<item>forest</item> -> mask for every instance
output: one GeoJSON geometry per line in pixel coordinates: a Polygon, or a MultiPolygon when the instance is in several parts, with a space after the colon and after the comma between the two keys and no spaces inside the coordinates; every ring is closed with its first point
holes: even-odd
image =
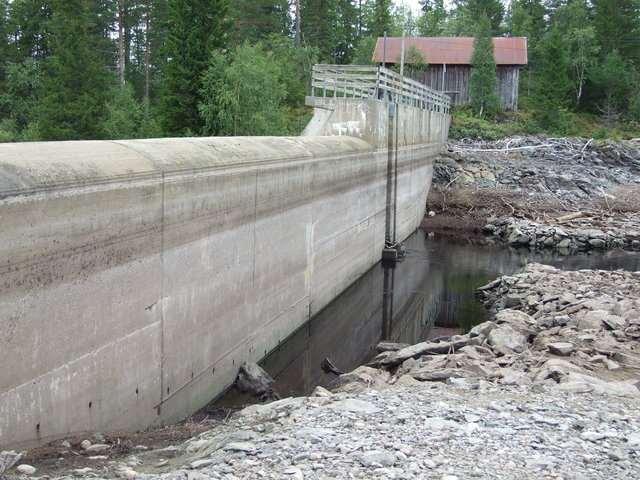
{"type": "Polygon", "coordinates": [[[581,134],[580,129],[602,136],[618,133],[634,136],[640,129],[640,0],[480,0],[423,0],[419,16],[389,0],[0,0],[0,141],[144,138],[166,136],[221,135],[297,135],[311,115],[303,104],[313,63],[370,64],[375,39],[383,35],[432,36],[476,36],[476,98],[471,107],[456,112],[453,132],[460,135],[484,132],[500,134],[504,124],[531,133],[581,134]],[[485,52],[491,36],[526,36],[529,40],[529,65],[521,75],[521,110],[510,119],[491,105],[492,55],[485,52]]]}

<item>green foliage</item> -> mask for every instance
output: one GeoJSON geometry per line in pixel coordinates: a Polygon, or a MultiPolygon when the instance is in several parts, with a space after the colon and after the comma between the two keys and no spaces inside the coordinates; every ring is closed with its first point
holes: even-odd
{"type": "Polygon", "coordinates": [[[640,46],[639,42],[640,34],[640,2],[636,0],[593,0],[594,9],[593,22],[603,53],[607,55],[617,51],[624,60],[640,62],[640,46]]]}
{"type": "Polygon", "coordinates": [[[230,12],[232,16],[234,26],[233,31],[233,43],[240,43],[247,41],[252,43],[263,40],[272,35],[285,35],[289,31],[291,20],[289,14],[288,0],[237,0],[233,2],[233,7],[230,12]]]}
{"type": "Polygon", "coordinates": [[[359,65],[370,65],[374,64],[372,58],[375,47],[377,41],[377,37],[369,36],[364,36],[366,37],[361,37],[354,51],[352,63],[359,65]]]}
{"type": "Polygon", "coordinates": [[[278,60],[259,43],[255,45],[245,43],[227,55],[217,52],[212,55],[209,67],[206,72],[201,93],[203,99],[199,105],[200,113],[205,123],[205,133],[219,135],[281,135],[287,132],[286,113],[284,107],[284,100],[286,96],[286,85],[283,79],[284,73],[278,60]]]}
{"type": "Polygon", "coordinates": [[[9,124],[13,133],[12,140],[18,140],[22,138],[23,132],[27,132],[35,114],[39,95],[41,88],[41,73],[39,63],[32,59],[27,59],[21,63],[8,63],[6,69],[5,87],[0,93],[0,116],[6,120],[5,130],[9,130],[9,124]]]}
{"type": "Polygon", "coordinates": [[[368,29],[373,36],[378,37],[384,36],[385,31],[389,35],[391,35],[393,25],[393,21],[391,13],[391,8],[392,0],[374,0],[374,7],[370,25],[368,29]]]}
{"type": "Polygon", "coordinates": [[[444,0],[422,0],[421,3],[423,14],[418,20],[417,25],[419,35],[424,36],[443,36],[447,17],[447,13],[444,4],[444,0]]]}
{"type": "Polygon", "coordinates": [[[489,30],[491,35],[497,35],[501,34],[501,26],[504,16],[504,7],[501,0],[454,0],[455,9],[452,14],[453,32],[456,35],[469,36],[475,36],[479,26],[479,21],[485,17],[489,20],[489,30]]]}
{"type": "Polygon", "coordinates": [[[204,128],[197,108],[202,99],[200,95],[201,79],[208,67],[210,54],[214,49],[225,47],[228,27],[228,0],[169,0],[168,29],[166,52],[168,58],[164,74],[164,92],[161,109],[164,131],[170,135],[198,134],[204,128]]]}
{"type": "Polygon", "coordinates": [[[428,64],[425,59],[421,52],[412,44],[407,50],[405,54],[405,68],[410,76],[414,78],[418,75],[426,70],[428,66],[428,64]]]}
{"type": "Polygon", "coordinates": [[[546,29],[545,16],[545,9],[542,0],[512,0],[510,7],[508,22],[508,30],[512,36],[523,36],[528,38],[528,43],[530,50],[534,52],[546,29]]]}
{"type": "Polygon", "coordinates": [[[160,129],[148,111],[140,102],[135,99],[133,89],[130,85],[122,86],[117,85],[109,94],[110,99],[106,105],[106,116],[103,122],[102,127],[106,138],[111,139],[124,139],[147,138],[155,137],[160,135],[160,129]]]}
{"type": "Polygon", "coordinates": [[[477,115],[481,117],[486,115],[490,117],[496,114],[500,107],[498,97],[496,91],[497,86],[496,67],[493,50],[490,22],[487,16],[483,14],[478,23],[478,28],[474,44],[474,50],[472,58],[472,71],[470,77],[469,91],[471,100],[471,104],[477,115]]]}
{"type": "Polygon", "coordinates": [[[556,28],[561,31],[567,51],[570,68],[570,77],[574,93],[575,105],[579,104],[582,96],[588,70],[597,63],[600,48],[597,42],[595,29],[589,22],[589,12],[585,0],[570,0],[567,4],[559,7],[556,13],[556,28]]]}
{"type": "Polygon", "coordinates": [[[37,111],[37,119],[40,133],[43,138],[55,140],[86,139],[101,138],[100,120],[103,115],[106,95],[110,88],[112,77],[104,67],[104,58],[100,53],[105,51],[106,42],[95,7],[95,2],[88,0],[56,0],[51,2],[53,13],[49,26],[51,33],[50,45],[52,54],[44,62],[41,93],[37,111]]]}
{"type": "Polygon", "coordinates": [[[561,132],[567,130],[568,124],[567,109],[570,103],[570,97],[572,86],[569,76],[569,63],[568,54],[565,43],[559,29],[554,28],[543,39],[538,49],[539,66],[535,77],[536,81],[534,90],[535,112],[535,119],[542,128],[551,129],[561,132]]]}
{"type": "Polygon", "coordinates": [[[605,118],[608,123],[615,121],[625,112],[628,104],[628,99],[638,92],[636,76],[631,65],[627,63],[618,52],[615,50],[605,56],[603,61],[593,67],[590,73],[590,80],[600,93],[596,101],[599,110],[605,118]]]}

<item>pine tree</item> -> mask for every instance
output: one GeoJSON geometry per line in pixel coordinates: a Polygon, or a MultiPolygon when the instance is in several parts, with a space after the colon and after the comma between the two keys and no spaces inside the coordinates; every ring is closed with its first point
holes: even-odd
{"type": "Polygon", "coordinates": [[[479,20],[478,27],[474,43],[474,50],[472,58],[472,70],[470,78],[470,90],[471,104],[474,110],[480,117],[485,116],[493,116],[499,109],[499,100],[496,93],[497,83],[496,70],[496,66],[493,49],[490,20],[486,15],[482,15],[479,20]]]}
{"type": "Polygon", "coordinates": [[[618,51],[624,60],[631,60],[640,64],[640,3],[636,0],[593,0],[594,10],[594,24],[603,55],[618,51]]]}
{"type": "Polygon", "coordinates": [[[167,63],[164,74],[165,90],[162,100],[163,127],[168,135],[191,135],[198,134],[203,126],[198,110],[198,104],[201,100],[200,91],[202,77],[207,68],[210,55],[213,51],[226,45],[229,24],[227,0],[169,0],[168,31],[166,46],[167,63]]]}
{"type": "Polygon", "coordinates": [[[74,139],[93,139],[101,137],[100,120],[103,116],[106,96],[114,80],[113,74],[108,69],[109,64],[105,63],[105,52],[111,51],[111,40],[105,37],[105,22],[98,16],[100,11],[96,7],[96,2],[89,0],[53,0],[51,4],[53,13],[49,26],[51,33],[50,42],[51,56],[45,60],[42,87],[42,95],[38,110],[38,128],[43,139],[51,140],[74,139]]]}
{"type": "Polygon", "coordinates": [[[288,4],[288,0],[235,0],[234,7],[231,12],[233,17],[234,29],[233,39],[235,43],[241,43],[247,41],[254,43],[260,40],[263,40],[274,34],[285,35],[289,33],[290,21],[288,4]]]}

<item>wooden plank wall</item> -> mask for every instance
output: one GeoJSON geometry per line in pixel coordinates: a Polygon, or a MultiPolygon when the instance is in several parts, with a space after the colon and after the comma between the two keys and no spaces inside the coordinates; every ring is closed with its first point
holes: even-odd
{"type": "MultiPolygon", "coordinates": [[[[417,80],[425,83],[430,88],[447,93],[451,96],[454,105],[463,105],[470,103],[469,90],[469,84],[471,67],[467,65],[454,65],[446,66],[446,71],[443,77],[443,65],[430,65],[426,70],[413,75],[417,80]]],[[[501,103],[503,110],[517,110],[518,102],[519,66],[498,66],[497,71],[498,85],[497,90],[501,103]]]]}

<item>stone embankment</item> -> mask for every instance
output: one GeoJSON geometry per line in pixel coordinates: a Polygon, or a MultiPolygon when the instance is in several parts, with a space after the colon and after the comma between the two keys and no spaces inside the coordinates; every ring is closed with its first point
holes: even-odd
{"type": "Polygon", "coordinates": [[[640,250],[640,213],[629,213],[623,216],[611,216],[604,222],[595,219],[587,214],[579,213],[582,218],[565,221],[560,217],[560,223],[557,219],[551,218],[544,223],[511,217],[490,218],[483,228],[483,232],[492,237],[515,247],[528,247],[534,249],[554,249],[565,254],[595,250],[605,250],[618,248],[628,250],[640,250]]]}
{"type": "Polygon", "coordinates": [[[333,479],[360,478],[461,480],[470,478],[489,479],[640,479],[640,292],[640,272],[564,271],[532,263],[520,274],[502,277],[479,289],[479,296],[493,314],[493,320],[477,325],[469,333],[411,345],[380,343],[380,354],[368,365],[341,376],[332,392],[319,387],[309,396],[250,406],[233,415],[228,421],[181,444],[145,452],[143,447],[125,458],[106,462],[103,467],[64,472],[64,477],[140,478],[144,480],[271,479],[333,479]]]}
{"type": "Polygon", "coordinates": [[[448,151],[438,159],[434,168],[434,183],[429,198],[430,217],[422,225],[429,230],[440,231],[482,230],[497,241],[538,249],[551,248],[566,252],[615,248],[640,249],[640,141],[602,142],[584,139],[553,139],[541,137],[517,137],[495,142],[478,142],[464,141],[449,145],[448,151]]]}

